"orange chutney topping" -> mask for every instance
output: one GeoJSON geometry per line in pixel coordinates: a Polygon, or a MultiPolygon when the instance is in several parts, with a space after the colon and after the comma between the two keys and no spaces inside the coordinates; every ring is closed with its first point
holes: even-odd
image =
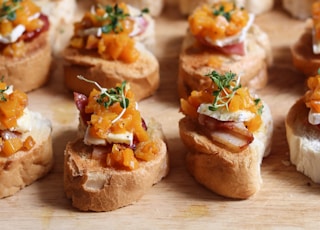
{"type": "MultiPolygon", "coordinates": [[[[23,114],[23,112],[27,105],[28,100],[26,94],[18,90],[14,90],[12,93],[8,94],[6,92],[7,86],[4,82],[0,82],[0,132],[12,132],[9,131],[17,127],[17,121],[23,114]]],[[[16,134],[9,138],[0,137],[0,155],[5,156],[9,156],[21,150],[30,150],[35,144],[35,142],[31,136],[29,136],[23,141],[18,134],[16,134]]]]}
{"type": "Polygon", "coordinates": [[[316,76],[309,77],[307,81],[307,85],[309,89],[305,94],[304,96],[304,100],[307,107],[312,109],[314,112],[319,113],[320,113],[320,75],[316,75],[316,76]]]}
{"type": "Polygon", "coordinates": [[[71,47],[90,50],[97,50],[98,54],[104,59],[109,60],[119,60],[127,63],[131,63],[137,60],[139,56],[139,52],[135,47],[135,40],[128,35],[133,31],[134,21],[130,19],[127,5],[123,3],[105,6],[97,5],[94,10],[95,11],[86,12],[81,21],[74,24],[74,35],[70,42],[71,47]],[[101,34],[97,35],[97,31],[88,34],[83,31],[88,31],[93,28],[101,30],[101,34]]]}
{"type": "MultiPolygon", "coordinates": [[[[259,111],[262,107],[262,102],[258,99],[253,98],[247,88],[238,87],[234,92],[233,97],[227,97],[226,98],[227,94],[231,96],[232,92],[229,88],[224,88],[219,96],[222,99],[217,101],[217,106],[224,104],[224,107],[218,109],[228,109],[229,112],[235,112],[239,110],[244,110],[249,111],[255,114],[255,115],[251,120],[244,122],[249,131],[253,132],[259,129],[262,123],[261,115],[261,111],[259,111]]],[[[198,118],[199,114],[197,111],[198,107],[203,103],[206,104],[211,103],[216,100],[215,92],[219,89],[216,83],[212,82],[211,88],[205,90],[199,91],[192,91],[191,95],[186,99],[180,99],[181,104],[180,106],[181,110],[184,114],[196,119],[198,118]]],[[[222,77],[225,75],[220,75],[218,76],[222,77]]],[[[229,83],[232,85],[234,82],[229,83]]],[[[223,81],[222,78],[219,80],[223,81]]]]}
{"type": "MultiPolygon", "coordinates": [[[[15,28],[20,25],[24,26],[26,32],[30,32],[35,31],[43,27],[44,23],[39,17],[34,17],[40,12],[40,8],[31,0],[0,0],[0,34],[3,36],[7,36],[12,33],[15,28]]],[[[17,41],[8,43],[9,44],[3,44],[4,46],[2,53],[4,55],[14,57],[20,57],[25,54],[24,41],[18,39],[17,41]]]]}
{"type": "Polygon", "coordinates": [[[238,34],[246,25],[249,19],[249,13],[243,9],[236,8],[235,3],[231,2],[222,2],[220,3],[216,3],[212,5],[204,4],[196,9],[189,17],[189,25],[191,33],[197,38],[201,41],[206,38],[210,38],[212,40],[220,39],[238,34]]]}
{"type": "Polygon", "coordinates": [[[133,94],[131,90],[125,87],[124,97],[128,99],[129,103],[125,109],[121,106],[120,102],[116,102],[106,108],[104,103],[109,101],[108,97],[104,97],[101,102],[101,91],[94,89],[90,92],[88,104],[85,108],[85,112],[91,115],[91,119],[88,123],[90,128],[90,134],[98,138],[105,139],[109,133],[120,134],[128,132],[133,134],[135,141],[136,148],[134,149],[130,146],[114,143],[112,145],[111,153],[108,153],[106,160],[108,166],[128,170],[132,170],[139,167],[139,161],[148,161],[154,159],[154,157],[159,150],[157,144],[151,140],[147,131],[144,126],[140,112],[136,109],[136,102],[133,94]]]}

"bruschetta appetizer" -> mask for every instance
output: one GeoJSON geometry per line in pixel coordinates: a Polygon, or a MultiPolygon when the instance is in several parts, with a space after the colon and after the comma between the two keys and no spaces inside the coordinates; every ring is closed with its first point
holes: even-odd
{"type": "MultiPolygon", "coordinates": [[[[153,120],[145,121],[142,117],[132,91],[128,83],[123,82],[114,88],[102,88],[95,83],[98,89],[93,89],[88,97],[78,93],[74,94],[75,102],[80,113],[79,136],[77,140],[68,143],[65,150],[64,171],[64,185],[67,197],[71,199],[73,206],[83,211],[111,211],[131,204],[137,201],[155,184],[168,174],[169,168],[168,154],[160,124],[153,120]]],[[[88,81],[80,75],[79,80],[88,81]]]]}
{"type": "Polygon", "coordinates": [[[137,101],[150,96],[151,96],[159,86],[159,64],[155,56],[138,40],[143,39],[143,35],[149,26],[148,21],[144,16],[147,10],[143,10],[136,14],[130,15],[130,7],[123,3],[112,5],[94,5],[89,12],[86,12],[80,22],[76,22],[74,28],[74,36],[71,38],[69,46],[65,49],[63,54],[66,64],[64,67],[64,76],[66,87],[73,91],[85,94],[88,96],[92,88],[91,84],[82,81],[77,78],[77,75],[85,75],[87,79],[93,80],[97,82],[103,87],[109,88],[114,86],[118,82],[126,81],[130,83],[132,91],[135,93],[137,101]]]}
{"type": "Polygon", "coordinates": [[[259,89],[263,87],[267,84],[267,67],[272,61],[271,48],[268,37],[259,27],[254,24],[254,15],[249,13],[244,8],[239,8],[232,2],[224,1],[212,4],[204,4],[198,7],[188,18],[189,26],[187,34],[183,42],[180,57],[178,84],[180,97],[187,97],[192,90],[201,90],[206,88],[211,84],[210,79],[204,76],[213,70],[223,74],[230,71],[241,75],[241,84],[252,88],[259,89]]]}
{"type": "Polygon", "coordinates": [[[0,3],[0,75],[5,82],[24,92],[28,92],[35,89],[39,88],[47,82],[51,63],[51,48],[48,35],[49,23],[48,17],[41,13],[41,9],[32,0],[2,0],[0,3]]]}
{"type": "Polygon", "coordinates": [[[50,121],[37,112],[28,110],[28,98],[26,94],[20,90],[14,89],[12,85],[8,85],[4,82],[0,82],[0,198],[10,196],[44,176],[49,172],[53,165],[52,137],[51,136],[52,130],[50,121]]]}
{"type": "Polygon", "coordinates": [[[307,81],[308,89],[303,97],[298,100],[290,109],[287,115],[285,122],[287,139],[290,153],[290,161],[295,165],[297,170],[309,177],[316,183],[320,183],[320,176],[319,167],[320,159],[319,155],[320,119],[320,80],[320,72],[317,75],[309,77],[307,81]]]}
{"type": "Polygon", "coordinates": [[[192,91],[191,95],[186,99],[181,98],[181,112],[186,116],[179,121],[180,136],[187,149],[186,164],[189,171],[199,183],[216,193],[226,197],[238,199],[246,199],[258,192],[262,184],[261,174],[260,170],[262,159],[270,153],[271,145],[271,138],[273,130],[273,120],[268,106],[259,98],[251,94],[248,88],[241,86],[239,76],[231,72],[223,74],[214,71],[205,76],[211,81],[211,85],[206,89],[199,91],[192,91]]]}

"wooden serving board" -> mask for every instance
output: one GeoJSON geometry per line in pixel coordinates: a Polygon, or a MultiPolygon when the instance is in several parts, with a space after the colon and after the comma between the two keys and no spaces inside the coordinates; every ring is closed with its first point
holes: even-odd
{"type": "Polygon", "coordinates": [[[154,52],[160,61],[161,84],[155,95],[141,102],[140,107],[145,117],[155,117],[162,125],[167,141],[170,154],[171,170],[169,176],[150,189],[144,197],[135,204],[110,212],[97,213],[89,212],[80,212],[73,208],[70,201],[65,196],[63,188],[63,153],[66,143],[76,137],[78,121],[78,113],[74,105],[71,93],[64,88],[63,84],[60,59],[56,57],[49,84],[29,94],[30,108],[42,113],[53,122],[53,144],[55,159],[55,166],[49,175],[24,189],[13,196],[0,200],[0,229],[162,229],[183,229],[226,228],[230,229],[283,228],[297,229],[304,228],[315,228],[320,225],[320,186],[314,183],[308,178],[295,170],[294,166],[290,164],[288,148],[285,134],[284,119],[289,108],[305,91],[305,77],[293,67],[289,48],[299,37],[305,28],[305,22],[293,19],[281,9],[278,1],[275,10],[256,17],[256,23],[269,34],[273,49],[274,63],[269,69],[269,82],[267,87],[257,92],[270,106],[274,120],[274,131],[271,154],[262,162],[263,188],[249,200],[233,200],[224,198],[209,191],[195,181],[186,170],[184,162],[186,150],[179,138],[178,121],[182,116],[179,112],[179,100],[176,87],[178,68],[178,58],[181,42],[187,27],[186,18],[181,16],[174,6],[166,7],[161,17],[156,19],[156,32],[157,44],[154,52]]]}

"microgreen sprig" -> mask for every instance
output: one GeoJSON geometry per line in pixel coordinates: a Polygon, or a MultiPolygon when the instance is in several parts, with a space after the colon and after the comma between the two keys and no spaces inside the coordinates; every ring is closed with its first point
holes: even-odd
{"type": "Polygon", "coordinates": [[[102,88],[97,82],[89,80],[78,74],[77,78],[93,84],[97,86],[100,91],[101,92],[99,96],[96,100],[96,102],[104,106],[106,109],[118,102],[123,109],[119,115],[111,122],[114,123],[120,119],[125,112],[129,105],[129,99],[125,97],[125,95],[126,81],[123,81],[120,86],[118,86],[114,88],[106,89],[107,88],[102,88]]]}
{"type": "MultiPolygon", "coordinates": [[[[220,9],[213,9],[213,14],[214,16],[218,16],[220,15],[226,18],[228,22],[229,21],[230,23],[232,11],[226,12],[224,6],[222,5],[218,8],[220,9]]],[[[233,8],[234,10],[235,8],[235,4],[233,8]]]]}
{"type": "Polygon", "coordinates": [[[7,20],[12,21],[16,19],[16,10],[20,8],[21,7],[19,3],[23,0],[12,0],[12,1],[11,5],[10,2],[8,5],[9,0],[3,0],[0,10],[0,21],[7,19],[7,20]]]}
{"type": "Polygon", "coordinates": [[[206,75],[206,76],[210,77],[214,84],[216,85],[217,89],[213,91],[214,100],[212,104],[209,108],[211,111],[215,111],[219,109],[224,107],[228,112],[229,108],[229,106],[228,108],[229,103],[235,94],[237,90],[241,87],[240,80],[240,78],[235,79],[236,75],[237,74],[230,72],[228,72],[224,74],[220,74],[216,71],[215,70],[210,73],[206,75]]]}
{"type": "Polygon", "coordinates": [[[109,5],[108,5],[105,7],[106,15],[105,17],[100,18],[100,20],[107,20],[111,21],[109,23],[102,26],[102,32],[104,33],[108,33],[112,32],[117,33],[121,32],[123,29],[121,23],[121,21],[125,19],[130,16],[129,14],[125,13],[124,12],[119,6],[118,8],[118,4],[115,4],[113,7],[109,5]]]}

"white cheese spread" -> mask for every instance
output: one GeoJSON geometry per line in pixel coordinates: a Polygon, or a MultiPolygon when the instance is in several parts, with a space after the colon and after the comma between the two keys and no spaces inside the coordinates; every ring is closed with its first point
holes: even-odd
{"type": "Polygon", "coordinates": [[[255,115],[254,113],[244,110],[239,110],[234,112],[230,112],[226,110],[217,110],[213,111],[208,108],[213,105],[211,104],[202,104],[198,107],[197,111],[198,113],[203,114],[221,121],[229,121],[242,122],[251,120],[255,115]]]}

